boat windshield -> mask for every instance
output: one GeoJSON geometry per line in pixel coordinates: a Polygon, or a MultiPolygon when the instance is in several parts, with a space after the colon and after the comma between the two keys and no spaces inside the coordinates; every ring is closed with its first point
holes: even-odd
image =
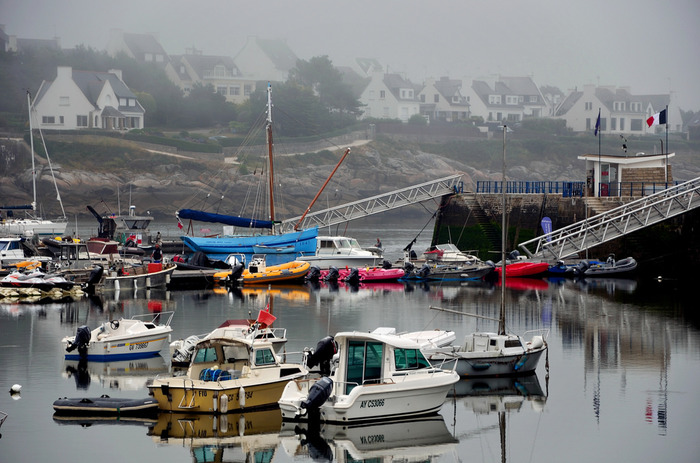
{"type": "Polygon", "coordinates": [[[412,370],[431,367],[430,364],[419,349],[407,349],[395,348],[394,353],[396,371],[407,370],[412,370]]]}

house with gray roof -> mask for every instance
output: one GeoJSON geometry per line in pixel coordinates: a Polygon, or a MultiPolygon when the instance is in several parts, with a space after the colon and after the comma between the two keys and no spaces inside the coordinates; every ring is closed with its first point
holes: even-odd
{"type": "Polygon", "coordinates": [[[150,34],[126,33],[119,29],[111,29],[109,32],[109,38],[107,48],[107,52],[112,56],[116,56],[120,51],[137,61],[145,63],[153,63],[165,67],[169,61],[168,55],[155,36],[150,34]]]}
{"type": "Polygon", "coordinates": [[[428,121],[437,121],[450,122],[463,121],[469,119],[469,104],[466,97],[462,95],[461,91],[462,87],[462,80],[453,79],[443,76],[438,80],[432,79],[428,79],[418,95],[420,102],[420,113],[426,117],[428,121]]]}
{"type": "Polygon", "coordinates": [[[646,122],[647,118],[663,110],[668,106],[668,132],[682,132],[682,120],[679,107],[671,103],[671,95],[636,95],[631,93],[629,88],[621,87],[585,85],[582,90],[575,89],[571,91],[556,110],[554,116],[565,120],[567,126],[575,132],[594,131],[600,109],[601,123],[600,128],[603,133],[641,135],[665,132],[666,127],[657,125],[649,127],[646,122]]]}
{"type": "Polygon", "coordinates": [[[70,66],[58,66],[55,80],[44,80],[41,85],[34,99],[33,106],[36,127],[45,130],[69,130],[95,128],[113,130],[144,129],[144,110],[134,94],[122,80],[121,70],[112,70],[105,72],[73,70],[70,66]]]}
{"type": "Polygon", "coordinates": [[[361,118],[398,119],[406,123],[412,115],[420,114],[420,101],[418,97],[418,93],[422,87],[412,83],[398,74],[384,73],[377,72],[373,75],[371,80],[362,93],[359,100],[364,106],[364,112],[361,118]]]}
{"type": "Polygon", "coordinates": [[[171,66],[166,69],[166,73],[171,80],[182,89],[185,94],[189,93],[195,84],[206,86],[211,85],[216,92],[224,96],[227,101],[239,104],[244,102],[255,89],[256,81],[243,76],[237,65],[231,57],[211,55],[204,55],[200,50],[188,49],[186,55],[171,55],[171,66]]]}
{"type": "Polygon", "coordinates": [[[253,36],[249,36],[244,46],[234,58],[234,61],[244,76],[253,81],[268,81],[285,82],[288,77],[289,71],[295,67],[298,59],[284,40],[278,39],[263,39],[253,36]]]}
{"type": "Polygon", "coordinates": [[[501,77],[492,84],[481,80],[473,80],[467,94],[471,107],[471,115],[480,116],[487,122],[506,122],[513,123],[518,122],[527,117],[539,118],[548,114],[547,102],[532,78],[528,77],[501,77]]]}

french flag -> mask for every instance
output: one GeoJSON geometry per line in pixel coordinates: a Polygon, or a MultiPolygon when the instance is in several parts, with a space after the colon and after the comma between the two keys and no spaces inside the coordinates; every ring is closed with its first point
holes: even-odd
{"type": "Polygon", "coordinates": [[[650,117],[646,120],[648,127],[651,127],[658,124],[667,124],[667,110],[665,109],[657,113],[650,117]]]}

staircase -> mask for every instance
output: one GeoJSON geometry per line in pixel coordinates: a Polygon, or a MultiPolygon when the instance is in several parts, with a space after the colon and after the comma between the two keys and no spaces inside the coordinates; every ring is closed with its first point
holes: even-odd
{"type": "MultiPolygon", "coordinates": [[[[613,208],[576,223],[523,243],[518,246],[531,258],[560,260],[645,227],[650,226],[693,209],[700,207],[700,177],[665,190],[613,208]]],[[[591,207],[605,208],[605,201],[599,202],[591,201],[591,207]]]]}
{"type": "Polygon", "coordinates": [[[477,199],[476,194],[465,194],[462,198],[482,232],[490,244],[490,249],[500,252],[502,243],[500,228],[495,226],[493,221],[486,215],[477,199]]]}

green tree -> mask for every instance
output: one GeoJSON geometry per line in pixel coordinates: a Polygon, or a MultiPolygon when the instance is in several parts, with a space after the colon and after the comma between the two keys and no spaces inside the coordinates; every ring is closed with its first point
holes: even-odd
{"type": "Polygon", "coordinates": [[[297,60],[296,67],[290,71],[288,82],[297,84],[310,89],[318,95],[320,101],[329,111],[349,114],[355,116],[359,115],[361,103],[353,95],[351,86],[343,81],[343,75],[332,63],[327,55],[317,57],[313,57],[309,61],[297,60]]]}

